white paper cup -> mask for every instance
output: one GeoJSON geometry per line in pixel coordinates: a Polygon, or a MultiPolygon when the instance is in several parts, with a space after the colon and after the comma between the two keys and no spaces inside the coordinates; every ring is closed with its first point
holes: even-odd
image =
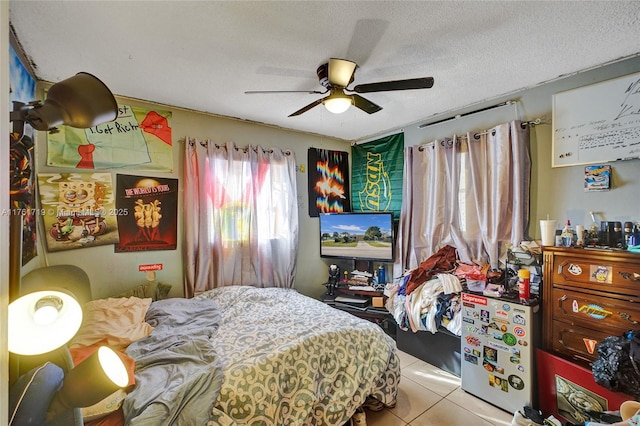
{"type": "Polygon", "coordinates": [[[540,220],[541,237],[542,245],[545,246],[555,246],[555,237],[557,221],[555,220],[540,220]]]}

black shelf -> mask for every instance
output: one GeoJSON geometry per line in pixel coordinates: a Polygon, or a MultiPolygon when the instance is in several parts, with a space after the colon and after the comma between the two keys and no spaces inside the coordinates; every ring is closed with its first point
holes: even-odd
{"type": "Polygon", "coordinates": [[[334,288],[333,295],[329,295],[328,291],[323,294],[321,300],[326,304],[361,318],[375,323],[379,326],[390,336],[395,339],[396,335],[396,327],[395,320],[391,314],[383,307],[374,307],[371,301],[373,297],[384,297],[383,292],[360,290],[350,290],[348,286],[340,285],[334,288]],[[363,304],[352,304],[345,302],[337,302],[335,299],[340,296],[350,298],[365,300],[363,304]]]}

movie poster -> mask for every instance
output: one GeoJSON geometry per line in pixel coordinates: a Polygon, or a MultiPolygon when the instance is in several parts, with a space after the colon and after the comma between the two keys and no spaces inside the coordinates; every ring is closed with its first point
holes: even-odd
{"type": "Polygon", "coordinates": [[[117,188],[116,205],[118,210],[130,212],[118,217],[119,241],[115,246],[115,253],[160,250],[175,250],[177,246],[177,214],[178,192],[178,179],[173,179],[125,175],[117,174],[117,188]]]}
{"type": "Polygon", "coordinates": [[[50,252],[113,244],[118,243],[117,216],[129,214],[127,212],[116,209],[111,177],[111,173],[38,173],[38,183],[47,247],[50,252]]]}

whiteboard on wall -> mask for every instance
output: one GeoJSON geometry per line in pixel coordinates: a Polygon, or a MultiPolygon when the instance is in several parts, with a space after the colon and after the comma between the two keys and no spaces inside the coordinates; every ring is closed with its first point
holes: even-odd
{"type": "Polygon", "coordinates": [[[640,73],[626,76],[583,87],[562,92],[553,95],[553,122],[552,167],[599,163],[640,157],[640,73]]]}

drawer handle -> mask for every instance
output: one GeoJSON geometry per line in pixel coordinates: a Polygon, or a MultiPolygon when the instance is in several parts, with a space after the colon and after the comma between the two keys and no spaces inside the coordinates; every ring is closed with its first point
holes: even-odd
{"type": "Polygon", "coordinates": [[[620,317],[625,320],[635,325],[639,322],[631,319],[631,315],[627,313],[619,313],[620,317]]]}
{"type": "Polygon", "coordinates": [[[640,274],[636,273],[623,272],[619,271],[618,273],[623,277],[621,278],[628,280],[636,282],[640,281],[640,274]]]}
{"type": "Polygon", "coordinates": [[[565,294],[558,298],[558,308],[564,313],[566,313],[566,311],[563,306],[563,302],[567,300],[568,296],[565,294]]]}
{"type": "Polygon", "coordinates": [[[566,264],[567,266],[568,260],[567,262],[566,260],[559,264],[558,265],[557,272],[559,275],[563,273],[563,269],[566,264]]]}

